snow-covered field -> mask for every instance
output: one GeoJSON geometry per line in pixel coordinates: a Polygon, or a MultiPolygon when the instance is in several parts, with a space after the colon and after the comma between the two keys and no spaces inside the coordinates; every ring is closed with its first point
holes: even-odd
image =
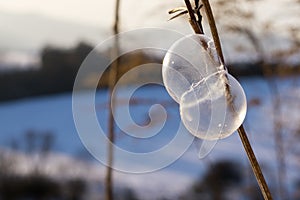
{"type": "MultiPolygon", "coordinates": [[[[93,159],[81,142],[74,125],[72,113],[72,94],[66,94],[22,100],[0,104],[0,141],[1,149],[7,154],[16,158],[19,173],[28,173],[37,166],[48,175],[55,177],[82,177],[91,181],[104,181],[105,166],[93,159]],[[53,133],[54,139],[52,150],[46,157],[41,154],[26,154],[26,132],[30,131],[42,135],[46,132],[53,133]]],[[[209,163],[224,159],[236,160],[246,165],[248,161],[237,133],[227,138],[219,141],[211,153],[205,158],[200,160],[197,155],[200,141],[194,142],[181,158],[169,166],[154,172],[142,174],[133,174],[121,172],[115,172],[114,177],[116,186],[134,189],[137,194],[144,199],[153,199],[164,196],[174,198],[190,188],[191,184],[206,171],[209,163]]],[[[261,78],[242,78],[241,83],[244,88],[249,103],[245,126],[257,157],[263,168],[267,181],[273,188],[277,186],[277,165],[273,123],[273,111],[271,94],[266,81],[261,78]]],[[[171,100],[164,88],[160,86],[150,86],[141,88],[134,93],[130,109],[133,120],[140,125],[145,125],[148,121],[148,112],[151,105],[158,103],[162,103],[168,114],[167,121],[159,134],[146,140],[137,139],[123,134],[117,129],[117,145],[129,151],[140,152],[146,152],[153,151],[168,143],[174,136],[177,130],[180,118],[177,104],[171,100]]],[[[299,86],[300,82],[298,77],[281,79],[276,77],[276,83],[279,87],[281,101],[283,134],[285,151],[285,157],[287,168],[287,178],[283,183],[292,191],[294,182],[299,179],[300,161],[296,153],[297,149],[297,144],[300,140],[296,137],[296,133],[300,128],[299,122],[300,94],[299,86]]],[[[96,96],[96,109],[100,125],[106,130],[107,124],[107,91],[99,91],[96,96]]],[[[129,166],[141,163],[134,163],[130,160],[122,160],[129,166]]],[[[81,112],[89,112],[89,106],[81,112]]],[[[119,106],[122,106],[122,99],[119,99],[119,106]]]]}

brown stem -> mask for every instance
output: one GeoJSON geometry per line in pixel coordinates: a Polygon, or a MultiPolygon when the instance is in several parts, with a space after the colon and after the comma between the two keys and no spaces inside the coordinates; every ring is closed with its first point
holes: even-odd
{"type": "Polygon", "coordinates": [[[203,6],[205,10],[207,17],[210,28],[215,45],[217,53],[219,56],[222,63],[223,65],[225,62],[223,54],[219,37],[217,29],[214,18],[210,4],[208,0],[202,0],[203,6]]]}
{"type": "MultiPolygon", "coordinates": [[[[113,144],[115,139],[114,128],[115,125],[113,115],[113,109],[116,105],[116,101],[112,94],[113,93],[113,89],[116,83],[118,74],[119,58],[118,60],[119,50],[119,40],[117,36],[115,38],[115,43],[113,47],[112,46],[112,50],[111,54],[112,58],[118,58],[111,64],[110,68],[111,66],[109,73],[109,102],[110,104],[109,109],[108,130],[108,138],[110,142],[108,144],[108,155],[107,153],[108,161],[108,165],[106,170],[105,185],[105,200],[112,200],[114,199],[113,190],[113,167],[112,169],[113,163],[114,153],[113,144]]],[[[115,19],[113,29],[114,34],[117,35],[119,32],[119,16],[120,4],[120,0],[116,0],[115,13],[115,19]]]]}
{"type": "Polygon", "coordinates": [[[191,4],[189,0],[184,0],[189,13],[190,17],[189,21],[192,27],[195,32],[195,33],[199,34],[203,34],[203,31],[201,26],[199,26],[199,24],[195,16],[195,14],[191,4]]]}
{"type": "Polygon", "coordinates": [[[270,191],[263,175],[259,164],[254,153],[250,143],[243,125],[241,125],[237,131],[238,131],[240,138],[243,144],[244,148],[246,152],[251,165],[253,171],[260,188],[261,191],[265,200],[272,200],[272,197],[270,191]]]}
{"type": "MultiPolygon", "coordinates": [[[[242,123],[242,125],[237,130],[246,152],[251,165],[253,171],[258,183],[262,193],[265,200],[271,200],[272,198],[270,191],[263,175],[259,164],[254,153],[251,145],[248,138],[245,130],[242,123]]],[[[210,0],[202,0],[203,5],[207,16],[208,21],[212,34],[212,35],[216,48],[218,54],[222,63],[225,64],[225,62],[223,54],[219,37],[217,29],[212,11],[209,1],[210,0]]]]}
{"type": "MultiPolygon", "coordinates": [[[[251,165],[253,171],[258,183],[262,193],[265,200],[271,200],[272,198],[270,191],[263,175],[260,167],[252,148],[243,125],[242,125],[238,128],[238,132],[251,165]]],[[[219,37],[217,29],[212,11],[209,1],[210,0],[202,0],[202,1],[207,17],[210,28],[217,52],[221,62],[225,67],[225,62],[223,54],[219,37]]],[[[190,5],[190,4],[189,0],[185,0],[189,13],[191,17],[191,21],[192,19],[193,21],[192,14],[195,18],[193,10],[189,9],[190,5]]],[[[196,34],[198,30],[194,28],[193,24],[192,26],[194,30],[196,34]]],[[[228,90],[230,94],[230,90],[228,89],[228,90]]]]}

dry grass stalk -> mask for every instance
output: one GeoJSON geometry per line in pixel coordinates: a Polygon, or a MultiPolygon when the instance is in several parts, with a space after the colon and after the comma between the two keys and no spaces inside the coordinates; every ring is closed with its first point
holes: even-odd
{"type": "MultiPolygon", "coordinates": [[[[269,200],[273,199],[272,198],[270,191],[263,175],[259,164],[253,151],[252,147],[250,143],[243,125],[241,125],[237,131],[238,131],[239,135],[244,147],[251,165],[253,171],[258,183],[264,198],[264,199],[269,200]]],[[[208,0],[202,0],[203,6],[205,10],[207,18],[210,28],[212,35],[220,61],[224,64],[225,64],[224,58],[218,33],[215,23],[214,17],[211,8],[210,4],[208,0]]],[[[194,24],[198,23],[195,17],[195,14],[193,9],[191,9],[191,5],[189,0],[185,0],[186,5],[188,9],[190,16],[190,22],[196,34],[197,33],[201,33],[196,26],[196,29],[194,24]]],[[[230,94],[230,90],[228,89],[228,90],[230,94]]]]}

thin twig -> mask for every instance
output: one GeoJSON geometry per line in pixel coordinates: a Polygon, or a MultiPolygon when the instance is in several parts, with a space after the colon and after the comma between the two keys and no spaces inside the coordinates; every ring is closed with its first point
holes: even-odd
{"type": "Polygon", "coordinates": [[[239,135],[242,142],[245,150],[247,154],[249,160],[253,171],[260,188],[261,191],[265,200],[272,200],[272,197],[270,191],[263,175],[259,164],[256,158],[250,143],[243,125],[241,125],[238,130],[239,135]]]}
{"type": "Polygon", "coordinates": [[[116,83],[118,74],[119,58],[118,60],[119,50],[119,39],[117,35],[119,32],[119,16],[120,4],[120,0],[116,0],[115,11],[115,18],[114,23],[113,30],[115,37],[115,43],[113,47],[112,48],[112,58],[118,58],[111,65],[111,67],[109,73],[109,103],[111,103],[109,107],[108,133],[108,138],[110,142],[108,144],[108,165],[106,170],[105,185],[105,199],[108,200],[112,200],[114,199],[113,190],[113,170],[112,165],[113,167],[114,150],[113,145],[115,138],[115,132],[114,127],[115,125],[113,115],[113,109],[116,105],[116,100],[112,94],[113,93],[113,89],[116,83]]]}
{"type": "MultiPolygon", "coordinates": [[[[272,198],[270,191],[263,175],[259,164],[254,153],[248,138],[245,130],[242,123],[242,125],[238,128],[238,132],[251,165],[253,171],[263,195],[265,200],[271,200],[272,198]]],[[[212,35],[216,48],[218,54],[222,63],[224,64],[225,62],[218,33],[213,15],[209,0],[202,0],[209,24],[212,34],[212,35]]]]}
{"type": "Polygon", "coordinates": [[[202,0],[203,6],[205,10],[207,17],[210,28],[215,45],[218,56],[219,56],[222,63],[223,65],[225,62],[223,54],[219,37],[217,29],[214,18],[210,4],[208,0],[202,0]]]}
{"type": "MultiPolygon", "coordinates": [[[[258,183],[262,193],[265,200],[271,200],[272,198],[270,191],[263,175],[260,167],[252,148],[243,125],[242,125],[238,128],[238,132],[251,165],[253,171],[258,183]]],[[[202,0],[202,1],[207,17],[210,28],[217,52],[221,62],[225,67],[225,62],[218,33],[213,15],[210,4],[208,0],[202,0]]],[[[190,5],[190,4],[189,0],[185,0],[190,16],[194,15],[194,14],[193,10],[189,9],[190,5]]],[[[194,29],[195,33],[197,33],[198,29],[194,29]]],[[[191,16],[191,20],[193,19],[191,16]]],[[[194,28],[193,24],[192,27],[194,28]]]]}
{"type": "Polygon", "coordinates": [[[184,0],[189,13],[190,17],[189,21],[192,27],[195,32],[195,33],[199,34],[203,34],[203,31],[201,26],[199,26],[199,24],[197,20],[193,9],[191,4],[189,0],[184,0]]]}

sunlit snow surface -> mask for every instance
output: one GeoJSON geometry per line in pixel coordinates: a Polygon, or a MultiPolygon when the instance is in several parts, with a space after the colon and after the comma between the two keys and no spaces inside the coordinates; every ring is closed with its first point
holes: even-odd
{"type": "MultiPolygon", "coordinates": [[[[71,93],[60,95],[22,100],[0,104],[0,117],[1,125],[0,144],[2,149],[9,150],[13,140],[19,144],[19,150],[24,151],[24,133],[29,130],[41,131],[51,131],[55,136],[55,144],[49,157],[42,158],[32,157],[16,153],[22,158],[18,166],[20,173],[28,173],[35,163],[31,160],[43,161],[41,168],[48,174],[55,176],[82,176],[94,181],[104,179],[105,167],[90,156],[82,144],[76,131],[72,116],[72,104],[71,93]],[[60,169],[62,165],[68,168],[69,173],[65,173],[60,169]]],[[[208,163],[223,159],[237,160],[246,165],[248,161],[237,133],[227,138],[219,141],[211,153],[201,161],[197,158],[200,141],[195,142],[181,158],[167,168],[151,173],[138,175],[116,172],[114,176],[116,185],[134,189],[144,199],[153,199],[153,195],[160,196],[174,197],[187,190],[196,179],[207,170],[208,163]]],[[[277,180],[277,169],[273,130],[273,108],[271,102],[271,95],[266,81],[260,78],[245,78],[240,81],[246,93],[249,105],[245,126],[257,157],[263,168],[264,173],[268,182],[274,184],[277,180]]],[[[164,127],[156,136],[147,140],[135,139],[122,133],[117,128],[117,143],[121,148],[136,152],[147,152],[155,150],[166,144],[174,137],[180,120],[178,106],[168,95],[164,88],[160,86],[150,86],[142,88],[135,92],[132,98],[130,110],[133,118],[137,124],[144,125],[148,123],[148,111],[152,104],[162,103],[168,113],[168,117],[164,127]]],[[[292,153],[297,146],[297,139],[291,133],[299,129],[299,108],[300,92],[299,87],[300,81],[296,78],[276,79],[282,101],[282,105],[284,132],[283,131],[286,150],[287,173],[288,177],[284,183],[290,187],[299,176],[298,172],[300,167],[297,155],[292,153]]],[[[107,91],[99,91],[96,96],[96,108],[100,124],[106,131],[107,125],[107,91]]],[[[88,112],[93,108],[88,106],[81,111],[88,112]]],[[[135,163],[124,160],[129,166],[135,163]]],[[[122,107],[122,98],[117,101],[122,107]]]]}

